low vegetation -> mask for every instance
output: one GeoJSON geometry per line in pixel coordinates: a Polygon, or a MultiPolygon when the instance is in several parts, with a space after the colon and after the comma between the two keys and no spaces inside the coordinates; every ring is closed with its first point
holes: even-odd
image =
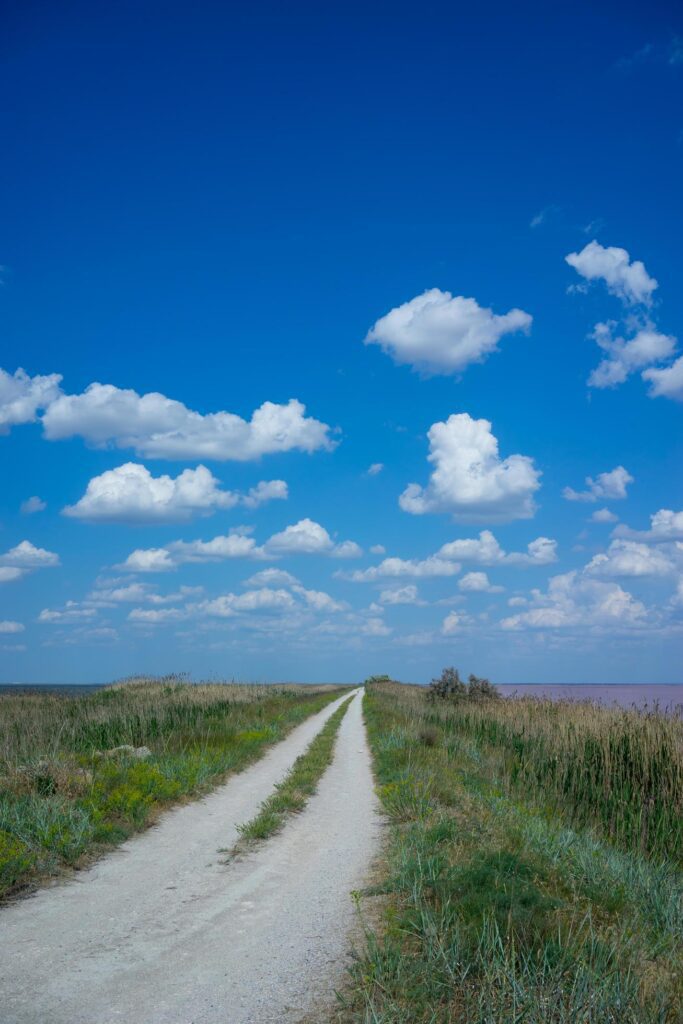
{"type": "Polygon", "coordinates": [[[391,826],[384,876],[373,891],[386,897],[383,922],[376,933],[368,928],[368,949],[352,971],[352,990],[338,1019],[378,1024],[578,1024],[672,1024],[681,1020],[683,1004],[683,887],[679,825],[683,792],[683,721],[656,714],[523,699],[507,699],[460,691],[428,699],[424,689],[384,681],[367,686],[365,712],[380,797],[391,826]]]}
{"type": "Polygon", "coordinates": [[[296,725],[344,692],[335,687],[249,686],[230,684],[191,684],[177,676],[158,681],[134,680],[81,696],[27,693],[0,695],[0,896],[31,885],[69,866],[75,867],[149,823],[160,809],[173,802],[205,791],[231,771],[238,771],[261,756],[267,746],[282,738],[296,725]]]}
{"type": "Polygon", "coordinates": [[[291,769],[269,798],[263,802],[257,815],[248,822],[237,827],[241,838],[231,851],[232,855],[238,855],[254,844],[270,837],[282,829],[289,815],[301,812],[310,798],[316,791],[319,780],[332,760],[336,735],[350,703],[351,697],[334,712],[303,754],[298,757],[291,769]]]}

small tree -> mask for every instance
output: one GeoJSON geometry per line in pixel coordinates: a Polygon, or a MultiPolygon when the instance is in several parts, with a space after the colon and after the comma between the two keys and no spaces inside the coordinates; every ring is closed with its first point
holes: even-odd
{"type": "Polygon", "coordinates": [[[444,700],[456,700],[461,699],[467,695],[467,687],[460,677],[457,669],[453,667],[448,667],[443,669],[440,677],[432,679],[427,692],[427,697],[429,701],[444,700]]]}
{"type": "Polygon", "coordinates": [[[470,673],[468,684],[468,697],[473,700],[500,699],[500,694],[496,687],[487,679],[478,677],[470,673]]]}

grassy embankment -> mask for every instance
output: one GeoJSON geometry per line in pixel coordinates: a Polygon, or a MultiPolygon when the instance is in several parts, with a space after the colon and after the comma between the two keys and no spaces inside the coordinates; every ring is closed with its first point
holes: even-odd
{"type": "Polygon", "coordinates": [[[285,777],[275,788],[273,794],[263,802],[256,816],[248,822],[237,827],[241,837],[229,853],[236,855],[245,852],[249,847],[270,837],[282,829],[289,815],[301,812],[317,789],[320,779],[332,760],[336,737],[343,718],[351,701],[351,697],[335,711],[302,755],[298,757],[285,777]]]}
{"type": "Polygon", "coordinates": [[[267,746],[282,738],[296,725],[344,692],[332,687],[196,685],[170,680],[122,683],[84,696],[22,694],[0,695],[0,896],[37,882],[67,866],[76,866],[148,824],[162,808],[184,797],[204,792],[230,772],[238,771],[261,756],[267,746]],[[150,748],[151,755],[139,760],[132,752],[105,753],[124,745],[150,748]]]}
{"type": "Polygon", "coordinates": [[[377,888],[388,895],[386,919],[354,971],[350,1009],[339,1018],[375,1024],[517,1024],[672,1024],[683,1020],[683,892],[681,816],[683,809],[683,720],[587,705],[528,700],[428,704],[419,688],[382,684],[368,687],[365,710],[381,800],[392,825],[384,881],[377,888]]]}

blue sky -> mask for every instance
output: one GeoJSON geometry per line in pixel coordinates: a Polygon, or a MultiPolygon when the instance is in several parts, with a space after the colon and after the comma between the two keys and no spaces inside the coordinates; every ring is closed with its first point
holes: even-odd
{"type": "Polygon", "coordinates": [[[673,4],[492,5],[474,11],[443,4],[123,4],[104,10],[86,4],[12,4],[1,53],[2,109],[0,443],[0,681],[89,682],[142,672],[253,679],[348,680],[379,671],[422,682],[450,663],[501,682],[682,682],[683,592],[683,291],[680,287],[683,159],[683,20],[673,4]]]}

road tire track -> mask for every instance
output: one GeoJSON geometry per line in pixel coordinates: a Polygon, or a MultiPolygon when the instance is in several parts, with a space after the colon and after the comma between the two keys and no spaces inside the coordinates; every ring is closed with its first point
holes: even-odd
{"type": "Polygon", "coordinates": [[[350,891],[362,885],[378,846],[380,826],[358,691],[339,729],[334,760],[304,812],[291,820],[282,833],[242,859],[225,864],[219,851],[237,839],[236,824],[250,817],[344,698],[298,727],[258,762],[204,799],[166,814],[157,827],[131,840],[74,879],[0,911],[0,932],[3,953],[0,965],[0,1001],[3,1024],[234,1024],[297,1021],[331,994],[342,979],[355,913],[350,891]]]}

